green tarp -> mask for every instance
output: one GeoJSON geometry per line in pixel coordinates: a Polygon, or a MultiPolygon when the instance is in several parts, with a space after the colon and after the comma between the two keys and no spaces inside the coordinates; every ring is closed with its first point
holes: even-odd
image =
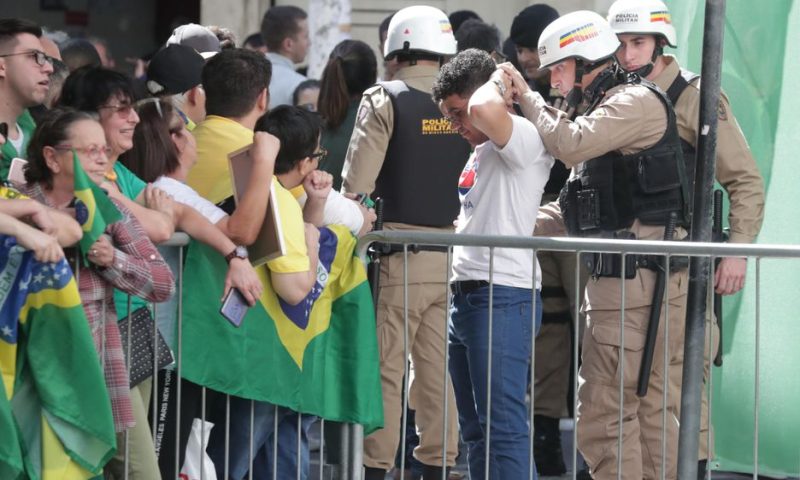
{"type": "MultiPolygon", "coordinates": [[[[762,260],[757,274],[758,261],[750,259],[745,289],[740,294],[725,299],[724,366],[712,370],[712,421],[715,429],[716,456],[712,464],[718,470],[752,472],[754,464],[756,377],[758,381],[758,473],[778,477],[800,475],[800,378],[797,372],[800,363],[800,322],[796,300],[800,291],[800,260],[762,260]],[[757,377],[755,348],[759,351],[757,377]],[[756,343],[756,322],[759,326],[759,339],[756,343]]],[[[789,0],[772,0],[757,2],[732,0],[727,2],[722,85],[730,99],[736,116],[756,158],[766,186],[765,221],[757,243],[800,245],[800,230],[797,193],[800,182],[800,162],[796,159],[800,138],[800,97],[796,92],[800,70],[800,3],[789,0]]],[[[678,57],[682,65],[699,73],[701,65],[704,2],[696,0],[667,0],[678,32],[678,57]]]]}

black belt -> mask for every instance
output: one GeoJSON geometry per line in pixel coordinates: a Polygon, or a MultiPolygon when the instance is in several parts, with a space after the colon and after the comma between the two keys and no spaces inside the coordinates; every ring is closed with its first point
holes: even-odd
{"type": "Polygon", "coordinates": [[[456,281],[450,283],[450,288],[453,295],[463,294],[467,294],[473,291],[483,287],[489,286],[489,282],[481,280],[466,280],[462,281],[456,281]]]}
{"type": "MultiPolygon", "coordinates": [[[[404,252],[403,244],[393,244],[379,243],[375,242],[373,249],[383,255],[390,255],[404,252]]],[[[423,251],[434,252],[447,252],[449,247],[443,246],[429,245],[409,244],[407,248],[409,254],[415,254],[423,251]]]]}

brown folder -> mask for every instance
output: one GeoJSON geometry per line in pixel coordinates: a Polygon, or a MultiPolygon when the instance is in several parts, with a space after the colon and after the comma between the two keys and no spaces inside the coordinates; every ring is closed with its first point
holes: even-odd
{"type": "MultiPolygon", "coordinates": [[[[271,183],[260,188],[270,188],[269,202],[265,217],[258,235],[254,243],[247,247],[250,261],[253,266],[259,266],[272,259],[277,258],[286,254],[286,247],[280,219],[279,209],[275,208],[277,201],[275,189],[271,189],[271,183]]],[[[235,200],[237,204],[245,193],[251,176],[252,167],[251,144],[229,154],[228,156],[235,200]]]]}

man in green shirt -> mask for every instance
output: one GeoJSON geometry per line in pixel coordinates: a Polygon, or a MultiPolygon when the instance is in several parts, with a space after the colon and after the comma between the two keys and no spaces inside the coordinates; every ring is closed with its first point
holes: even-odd
{"type": "Polygon", "coordinates": [[[12,159],[16,157],[25,157],[27,145],[35,128],[35,123],[27,108],[43,103],[49,89],[49,78],[53,70],[51,58],[45,54],[41,41],[42,31],[38,25],[22,19],[0,19],[0,100],[0,123],[8,123],[8,140],[0,151],[0,180],[6,180],[12,159]]]}

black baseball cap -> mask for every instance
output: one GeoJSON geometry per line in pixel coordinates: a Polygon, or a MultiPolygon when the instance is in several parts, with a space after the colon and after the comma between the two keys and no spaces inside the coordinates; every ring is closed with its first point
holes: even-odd
{"type": "Polygon", "coordinates": [[[195,50],[191,47],[178,44],[172,44],[160,50],[153,56],[148,66],[146,87],[150,94],[159,96],[181,94],[200,84],[202,72],[205,62],[204,58],[195,50]]]}

